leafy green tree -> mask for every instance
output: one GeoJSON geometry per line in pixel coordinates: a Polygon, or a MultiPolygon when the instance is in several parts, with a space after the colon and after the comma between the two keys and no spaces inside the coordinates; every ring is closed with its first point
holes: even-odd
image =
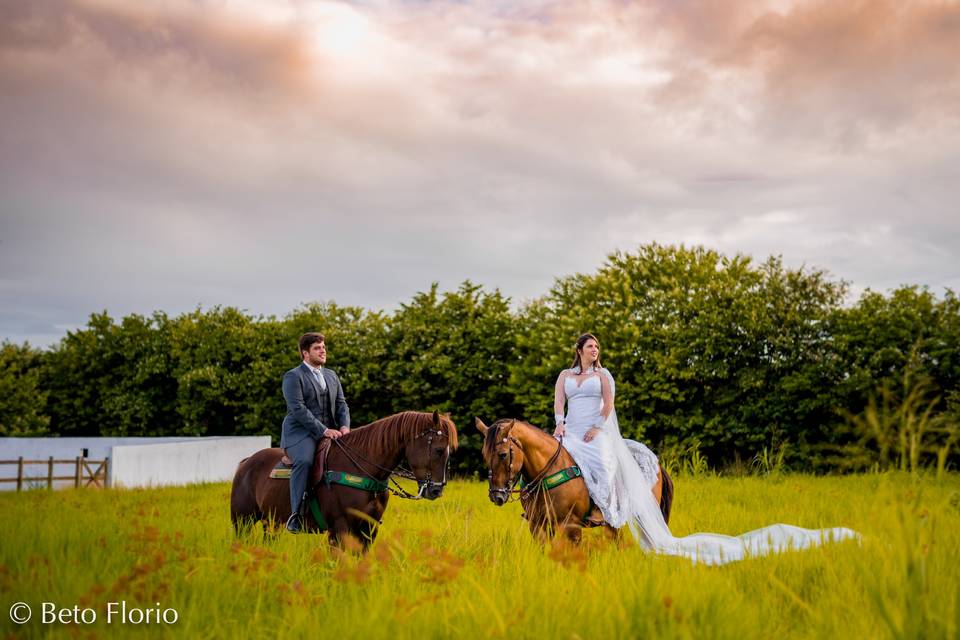
{"type": "Polygon", "coordinates": [[[96,436],[119,431],[122,426],[112,422],[104,408],[107,397],[118,397],[113,387],[124,375],[127,356],[122,352],[119,328],[107,313],[91,314],[87,327],[71,332],[44,357],[40,373],[42,388],[48,392],[48,408],[51,432],[64,436],[96,436]]]}
{"type": "Polygon", "coordinates": [[[863,407],[868,397],[879,385],[897,385],[908,370],[938,391],[948,394],[960,388],[960,304],[955,293],[948,289],[943,299],[939,300],[926,287],[908,286],[896,289],[887,296],[869,290],[862,295],[856,305],[848,309],[838,309],[833,317],[831,330],[835,337],[838,356],[846,365],[846,373],[842,391],[846,396],[844,403],[859,408],[863,407]]]}
{"type": "Polygon", "coordinates": [[[40,367],[42,359],[42,352],[32,348],[27,344],[18,345],[5,341],[0,346],[0,436],[5,437],[21,436],[42,436],[47,434],[50,419],[45,414],[47,394],[40,386],[40,367]]]}
{"type": "MultiPolygon", "coordinates": [[[[280,420],[285,412],[280,386],[282,374],[299,363],[298,338],[307,331],[319,331],[325,335],[328,350],[328,366],[336,371],[341,380],[351,413],[351,421],[355,427],[369,423],[393,413],[393,403],[385,392],[387,384],[385,368],[389,356],[387,342],[387,318],[382,312],[370,312],[357,307],[342,307],[332,303],[310,303],[293,312],[282,322],[283,345],[277,353],[278,365],[275,369],[276,376],[270,380],[271,389],[267,392],[278,399],[281,407],[280,420]]],[[[280,421],[276,421],[276,429],[279,437],[280,421]]]]}
{"type": "Polygon", "coordinates": [[[182,417],[176,412],[177,384],[170,336],[172,323],[164,313],[157,312],[151,318],[135,314],[125,317],[118,325],[106,312],[92,315],[86,328],[69,333],[45,358],[44,383],[50,391],[50,412],[57,431],[64,435],[145,436],[184,435],[182,417]]]}
{"type": "Polygon", "coordinates": [[[507,371],[515,348],[516,320],[509,310],[509,300],[498,291],[487,292],[467,280],[456,291],[440,294],[436,283],[426,292],[418,293],[390,319],[383,392],[392,403],[392,410],[437,410],[450,413],[461,435],[461,450],[455,460],[459,472],[478,470],[481,463],[478,453],[480,438],[472,426],[475,415],[489,419],[518,415],[507,371]]]}
{"type": "Polygon", "coordinates": [[[960,302],[950,289],[940,299],[923,287],[902,287],[887,294],[868,291],[851,307],[843,307],[846,286],[815,269],[786,269],[777,257],[759,263],[740,255],[729,257],[707,249],[646,244],[629,253],[613,253],[596,272],[559,278],[547,294],[512,312],[508,298],[467,281],[454,291],[440,292],[436,283],[391,314],[327,302],[306,304],[282,318],[254,317],[234,307],[199,309],[175,317],[130,315],[116,322],[105,312],[91,315],[86,327],[71,332],[49,352],[4,343],[0,364],[0,433],[7,435],[198,435],[267,434],[278,440],[285,408],[280,387],[282,373],[300,362],[296,340],[307,330],[326,334],[332,367],[341,375],[355,426],[407,409],[448,411],[461,429],[464,450],[455,458],[459,473],[480,470],[479,437],[473,434],[473,418],[523,417],[544,428],[552,427],[554,382],[560,370],[571,365],[573,341],[585,331],[601,338],[603,360],[617,378],[617,409],[624,435],[645,441],[664,451],[694,451],[715,465],[751,459],[757,451],[774,451],[792,467],[831,464],[820,448],[843,449],[860,442],[844,428],[842,416],[860,415],[878,388],[893,387],[907,376],[928,390],[938,468],[955,463],[953,445],[960,409],[960,302]]]}
{"type": "Polygon", "coordinates": [[[169,328],[169,351],[176,388],[175,404],[180,423],[179,432],[184,435],[229,435],[239,433],[256,433],[258,429],[251,429],[250,382],[247,370],[267,356],[270,349],[260,339],[261,333],[253,319],[237,309],[216,307],[205,312],[200,310],[180,316],[171,322],[169,328]]]}
{"type": "Polygon", "coordinates": [[[595,275],[578,274],[557,281],[547,296],[524,309],[526,328],[518,339],[521,358],[515,363],[512,380],[526,413],[546,425],[552,413],[553,383],[560,370],[573,362],[572,346],[578,335],[588,331],[599,336],[603,361],[617,379],[617,413],[625,436],[664,444],[699,442],[713,462],[752,454],[766,442],[806,438],[832,410],[828,398],[818,397],[815,384],[822,384],[836,373],[820,368],[821,348],[829,339],[823,327],[830,311],[842,298],[844,286],[829,281],[821,271],[786,270],[777,258],[755,267],[750,259],[739,255],[730,259],[710,250],[649,244],[632,253],[614,253],[595,275]]]}
{"type": "MultiPolygon", "coordinates": [[[[887,415],[876,408],[878,396],[897,408],[897,412],[910,416],[913,394],[902,390],[905,379],[934,399],[924,410],[923,423],[935,425],[928,436],[939,438],[937,447],[938,469],[956,462],[957,454],[953,435],[960,420],[956,399],[960,396],[960,304],[954,292],[948,289],[941,300],[925,287],[904,286],[885,294],[867,290],[851,308],[838,308],[833,314],[830,331],[834,339],[837,358],[844,368],[844,374],[836,388],[836,405],[841,415],[864,415],[860,422],[853,420],[853,426],[884,424],[877,416],[887,415]]],[[[841,429],[822,441],[826,450],[864,451],[862,433],[859,439],[849,437],[857,430],[841,429]]],[[[855,455],[847,463],[828,457],[824,461],[825,466],[849,466],[858,462],[855,455]]],[[[911,422],[898,418],[891,423],[899,426],[911,422]]]]}

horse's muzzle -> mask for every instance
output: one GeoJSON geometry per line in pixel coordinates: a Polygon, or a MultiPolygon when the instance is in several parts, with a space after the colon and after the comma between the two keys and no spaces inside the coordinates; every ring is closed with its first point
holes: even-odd
{"type": "Polygon", "coordinates": [[[427,481],[421,483],[418,493],[420,497],[430,500],[434,500],[441,497],[445,484],[441,482],[427,481]]]}
{"type": "Polygon", "coordinates": [[[489,489],[489,499],[497,506],[502,506],[508,501],[510,494],[510,490],[506,488],[502,488],[498,489],[489,489]]]}

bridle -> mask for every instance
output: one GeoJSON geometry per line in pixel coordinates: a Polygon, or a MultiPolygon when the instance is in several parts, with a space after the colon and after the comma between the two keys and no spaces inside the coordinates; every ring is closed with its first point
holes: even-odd
{"type": "MultiPolygon", "coordinates": [[[[493,468],[488,469],[488,494],[491,500],[495,497],[501,497],[505,503],[511,501],[512,495],[519,492],[514,488],[522,477],[523,465],[521,464],[515,476],[509,480],[505,487],[495,488],[493,482],[493,468]]],[[[522,445],[511,435],[507,435],[499,442],[508,444],[507,470],[512,470],[513,452],[513,446],[515,443],[522,452],[522,445]]]]}
{"type": "MultiPolygon", "coordinates": [[[[348,447],[337,438],[333,441],[353,463],[367,476],[373,478],[374,474],[369,472],[360,461],[388,474],[388,479],[395,485],[387,487],[395,497],[418,500],[431,491],[443,489],[447,483],[450,465],[449,454],[449,444],[445,451],[446,457],[443,474],[439,483],[433,480],[430,465],[428,465],[425,479],[419,480],[411,470],[404,468],[400,465],[393,469],[389,469],[379,465],[367,459],[348,447]],[[418,492],[413,494],[406,490],[396,481],[395,476],[416,481],[418,485],[418,492]]],[[[432,426],[411,439],[412,443],[423,437],[427,437],[427,444],[428,456],[433,454],[432,442],[435,436],[443,436],[443,431],[432,426]]]]}
{"type": "MultiPolygon", "coordinates": [[[[488,469],[488,494],[492,501],[494,497],[501,497],[504,503],[510,502],[514,494],[517,494],[521,502],[525,502],[539,492],[543,478],[559,457],[562,447],[563,436],[559,436],[557,449],[541,470],[526,486],[516,489],[516,485],[521,481],[523,474],[523,464],[521,464],[515,476],[511,478],[504,487],[493,487],[493,468],[488,469]]],[[[512,471],[513,451],[513,444],[523,452],[522,444],[512,434],[501,438],[500,443],[506,443],[508,447],[507,462],[507,469],[512,471]]]]}
{"type": "MultiPolygon", "coordinates": [[[[431,465],[427,464],[427,472],[426,477],[422,482],[418,481],[419,489],[416,499],[422,498],[425,491],[438,490],[442,490],[447,483],[449,472],[450,463],[449,458],[449,444],[445,451],[446,457],[443,466],[443,474],[439,482],[433,482],[431,465]]],[[[443,436],[443,431],[439,429],[435,430],[431,428],[415,436],[412,441],[415,441],[422,437],[426,436],[427,440],[428,457],[433,455],[433,448],[432,444],[434,435],[443,436]]],[[[408,478],[415,479],[412,472],[404,470],[409,474],[408,478]]]]}

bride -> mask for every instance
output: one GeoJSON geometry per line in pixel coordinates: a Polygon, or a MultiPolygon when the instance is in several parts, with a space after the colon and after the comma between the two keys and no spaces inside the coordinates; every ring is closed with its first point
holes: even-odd
{"type": "Polygon", "coordinates": [[[858,533],[846,528],[812,530],[784,524],[775,524],[734,537],[719,534],[699,533],[680,538],[672,535],[651,492],[659,465],[655,454],[644,445],[621,436],[614,406],[615,384],[609,371],[600,362],[600,346],[596,337],[588,333],[577,339],[572,367],[559,373],[555,390],[556,437],[563,437],[563,444],[579,466],[591,497],[611,527],[620,528],[626,524],[643,548],[665,554],[682,556],[708,564],[723,564],[750,556],[814,546],[826,541],[860,537],[858,533]],[[568,411],[564,417],[564,403],[568,411]]]}

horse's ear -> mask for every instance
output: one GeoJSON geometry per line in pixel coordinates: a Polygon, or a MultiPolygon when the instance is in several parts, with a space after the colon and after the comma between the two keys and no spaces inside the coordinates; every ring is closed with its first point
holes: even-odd
{"type": "Polygon", "coordinates": [[[433,425],[438,428],[440,427],[440,416],[439,412],[435,410],[432,415],[433,425]]]}
{"type": "Polygon", "coordinates": [[[517,422],[516,419],[512,419],[509,421],[502,425],[500,429],[500,432],[505,438],[509,432],[510,432],[517,422]]]}
{"type": "Polygon", "coordinates": [[[475,417],[475,425],[478,430],[485,436],[487,433],[489,428],[479,417],[475,417]]]}

